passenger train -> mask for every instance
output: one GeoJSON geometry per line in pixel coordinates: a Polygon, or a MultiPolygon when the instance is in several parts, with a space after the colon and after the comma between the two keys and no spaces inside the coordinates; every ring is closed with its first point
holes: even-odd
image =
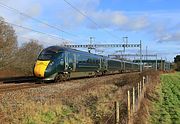
{"type": "Polygon", "coordinates": [[[38,57],[33,69],[34,75],[35,76],[41,79],[46,80],[51,80],[57,82],[64,80],[67,80],[71,78],[86,77],[99,76],[108,74],[121,73],[126,72],[139,71],[139,64],[131,62],[113,59],[107,58],[109,57],[94,54],[69,48],[57,46],[50,46],[50,47],[43,49],[39,56],[38,57]]]}

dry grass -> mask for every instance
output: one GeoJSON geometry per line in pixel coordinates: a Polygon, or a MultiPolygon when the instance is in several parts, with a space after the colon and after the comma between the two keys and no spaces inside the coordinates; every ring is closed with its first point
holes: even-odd
{"type": "Polygon", "coordinates": [[[139,82],[143,75],[138,73],[132,73],[134,74],[116,75],[85,79],[71,81],[60,84],[50,86],[46,86],[39,88],[29,89],[25,89],[20,91],[16,91],[3,94],[0,97],[1,101],[0,105],[0,109],[3,111],[4,117],[1,122],[6,123],[13,123],[17,124],[22,123],[34,124],[49,123],[62,123],[68,124],[77,123],[88,124],[97,123],[102,124],[109,123],[114,123],[114,101],[121,101],[121,117],[122,123],[125,123],[127,115],[126,104],[126,91],[138,82],[139,82]]]}
{"type": "Polygon", "coordinates": [[[150,76],[149,78],[149,82],[146,88],[146,92],[145,93],[144,98],[141,103],[139,111],[135,114],[134,120],[134,124],[145,124],[149,123],[150,112],[152,109],[152,101],[155,101],[153,100],[158,99],[158,92],[157,94],[156,90],[160,83],[160,73],[156,71],[151,70],[151,71],[144,72],[144,75],[148,75],[150,76]]]}

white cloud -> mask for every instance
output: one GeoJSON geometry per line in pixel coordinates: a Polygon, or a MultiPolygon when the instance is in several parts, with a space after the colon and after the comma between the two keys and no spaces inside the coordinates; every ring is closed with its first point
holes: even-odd
{"type": "Polygon", "coordinates": [[[66,11],[60,14],[60,18],[62,22],[63,20],[63,25],[66,27],[72,27],[76,28],[81,26],[83,25],[88,27],[86,28],[97,29],[102,29],[106,28],[113,29],[125,30],[132,31],[136,31],[141,30],[149,26],[150,22],[148,17],[143,15],[137,15],[137,17],[132,17],[127,14],[126,13],[121,11],[103,10],[90,9],[91,11],[86,12],[86,10],[82,10],[82,12],[86,13],[86,15],[89,17],[85,17],[79,13],[75,11],[70,9],[71,10],[66,10],[66,11]],[[68,17],[65,15],[69,15],[68,17]]]}
{"type": "Polygon", "coordinates": [[[89,17],[85,17],[75,10],[69,6],[67,5],[64,7],[60,9],[59,20],[63,21],[62,25],[67,28],[75,28],[79,27],[86,26],[86,28],[97,29],[102,29],[106,28],[114,30],[115,29],[123,30],[128,31],[137,31],[142,30],[146,28],[150,25],[150,21],[148,17],[145,13],[139,12],[133,14],[130,12],[125,12],[118,10],[114,10],[106,9],[108,10],[99,9],[100,1],[101,0],[85,0],[87,1],[82,0],[78,0],[76,1],[72,0],[71,3],[74,6],[80,11],[89,17]]]}
{"type": "Polygon", "coordinates": [[[32,7],[31,5],[29,9],[28,7],[27,14],[31,16],[36,16],[40,15],[42,10],[42,5],[41,7],[40,3],[34,3],[33,5],[32,3],[32,7]]]}
{"type": "Polygon", "coordinates": [[[78,9],[78,11],[73,8],[68,4],[66,2],[62,1],[58,3],[61,7],[59,9],[58,19],[62,22],[62,25],[66,28],[73,28],[80,27],[87,21],[86,17],[82,15],[82,13],[89,16],[91,12],[94,12],[99,4],[100,2],[100,0],[72,0],[68,2],[70,3],[70,4],[77,9],[78,9]],[[81,13],[77,12],[80,11],[81,13]]]}
{"type": "Polygon", "coordinates": [[[20,43],[20,45],[26,42],[29,42],[30,40],[31,39],[38,40],[40,44],[41,44],[46,47],[48,46],[55,45],[60,45],[65,42],[71,43],[71,41],[66,39],[66,40],[58,38],[55,38],[60,36],[56,35],[53,35],[54,37],[47,36],[42,34],[38,34],[34,32],[26,31],[24,34],[21,32],[20,31],[21,35],[19,35],[18,40],[20,43]]]}
{"type": "MultiPolygon", "coordinates": [[[[178,23],[179,11],[173,13],[165,11],[138,12],[130,12],[118,10],[104,9],[100,9],[99,6],[102,1],[100,0],[67,0],[98,24],[98,27],[88,19],[79,13],[62,0],[62,1],[53,0],[49,1],[37,0],[26,0],[28,1],[20,0],[0,0],[0,1],[29,15],[38,18],[41,16],[42,18],[46,18],[48,23],[54,25],[53,22],[57,22],[56,25],[61,25],[61,29],[70,29],[74,31],[79,30],[83,27],[83,28],[88,30],[88,28],[93,29],[100,29],[98,30],[104,29],[129,32],[130,31],[151,32],[157,41],[179,41],[180,37],[179,35],[180,33],[176,31],[180,26],[176,26],[172,27],[171,23],[178,23]],[[167,31],[171,28],[174,30],[171,32],[167,31]],[[50,12],[47,14],[44,12],[50,12]],[[58,11],[58,16],[56,15],[58,11]]],[[[0,8],[0,15],[5,18],[6,21],[12,22],[24,26],[31,27],[36,30],[40,30],[43,32],[49,32],[50,28],[46,26],[33,22],[29,19],[20,15],[16,14],[1,7],[0,8]]],[[[35,35],[30,35],[30,31],[26,31],[22,29],[21,30],[16,28],[16,30],[20,36],[24,32],[31,37],[38,37],[35,35]]],[[[54,31],[53,33],[58,33],[54,31]]],[[[50,40],[47,41],[50,42],[50,40]]],[[[52,42],[55,43],[55,41],[52,42]]]]}
{"type": "Polygon", "coordinates": [[[128,19],[127,16],[126,16],[120,11],[103,10],[97,11],[91,12],[91,17],[93,18],[93,22],[94,20],[97,24],[96,26],[94,23],[90,22],[88,23],[91,28],[115,28],[123,25],[127,23],[128,19]]]}
{"type": "Polygon", "coordinates": [[[158,38],[157,36],[157,41],[160,42],[179,42],[180,44],[180,32],[178,31],[176,32],[165,32],[160,35],[159,36],[158,38]]]}
{"type": "Polygon", "coordinates": [[[128,20],[126,16],[121,12],[114,12],[113,14],[112,12],[113,19],[112,17],[112,21],[115,25],[119,25],[120,26],[128,22],[126,21],[128,20]]]}
{"type": "Polygon", "coordinates": [[[141,30],[149,26],[150,24],[150,19],[149,21],[148,17],[144,16],[139,16],[141,17],[138,17],[133,20],[133,19],[129,21],[130,27],[133,31],[133,29],[136,30],[141,30]]]}
{"type": "Polygon", "coordinates": [[[39,3],[34,0],[29,1],[19,0],[13,1],[15,0],[0,0],[0,5],[3,4],[5,5],[0,6],[0,14],[4,19],[5,17],[5,20],[9,22],[13,22],[17,24],[22,24],[22,23],[27,21],[28,20],[30,19],[24,16],[23,17],[21,13],[19,12],[21,12],[33,17],[40,15],[41,13],[42,8],[40,3],[39,3]],[[11,8],[9,9],[7,8],[9,7],[4,7],[2,6],[6,5],[10,7],[11,8]],[[14,9],[11,9],[12,8],[14,8],[14,9]],[[13,10],[15,9],[17,9],[16,10],[13,10]],[[18,10],[19,11],[15,11],[17,10],[18,10]]]}

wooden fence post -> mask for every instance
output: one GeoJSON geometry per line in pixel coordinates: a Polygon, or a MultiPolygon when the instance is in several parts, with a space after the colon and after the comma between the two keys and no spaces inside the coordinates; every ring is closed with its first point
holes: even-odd
{"type": "Polygon", "coordinates": [[[142,87],[144,87],[145,81],[146,79],[143,75],[143,80],[142,87]]]}
{"type": "Polygon", "coordinates": [[[143,76],[143,81],[142,86],[142,90],[144,90],[144,87],[146,78],[143,76]]]}
{"type": "Polygon", "coordinates": [[[139,82],[138,85],[138,99],[140,95],[139,90],[140,89],[139,86],[139,82]]]}
{"type": "Polygon", "coordinates": [[[147,78],[149,78],[147,74],[146,79],[146,83],[150,82],[149,81],[149,79],[147,78]]]}
{"type": "Polygon", "coordinates": [[[133,114],[135,111],[135,88],[133,86],[133,102],[132,100],[133,104],[133,109],[132,107],[133,110],[133,114]]]}
{"type": "Polygon", "coordinates": [[[117,100],[115,103],[115,124],[119,124],[120,120],[119,113],[120,115],[119,108],[119,102],[117,100]]]}
{"type": "Polygon", "coordinates": [[[141,80],[140,82],[140,91],[139,89],[140,93],[141,96],[141,89],[142,91],[141,87],[142,89],[141,84],[141,80]]]}
{"type": "Polygon", "coordinates": [[[131,114],[131,110],[130,97],[130,91],[128,89],[128,122],[129,124],[131,114]]]}

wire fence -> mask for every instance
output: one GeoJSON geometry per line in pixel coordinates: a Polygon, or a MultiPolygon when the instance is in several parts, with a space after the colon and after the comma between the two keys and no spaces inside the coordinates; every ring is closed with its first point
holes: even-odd
{"type": "MultiPolygon", "coordinates": [[[[99,104],[106,104],[112,107],[111,111],[112,112],[107,115],[103,117],[106,117],[102,120],[100,121],[103,122],[105,124],[132,124],[133,122],[133,118],[137,112],[140,108],[141,102],[143,100],[146,89],[146,85],[149,83],[149,77],[144,75],[140,82],[136,83],[133,87],[127,90],[125,95],[124,98],[125,98],[124,101],[110,101],[99,102],[99,104]]],[[[97,113],[97,111],[92,112],[94,113],[89,113],[92,115],[96,115],[97,113]]],[[[87,116],[86,110],[84,110],[84,112],[87,116]]]]}
{"type": "MultiPolygon", "coordinates": [[[[142,80],[135,85],[135,86],[128,90],[127,91],[125,98],[126,98],[126,103],[124,103],[119,101],[115,101],[114,104],[113,111],[112,109],[112,114],[106,119],[105,124],[109,124],[113,122],[115,124],[129,124],[133,123],[133,118],[134,116],[140,108],[140,106],[141,102],[144,97],[144,94],[146,90],[146,85],[147,85],[149,81],[148,76],[143,76],[142,80]]],[[[105,103],[109,103],[111,102],[103,102],[105,103]]],[[[110,103],[112,104],[112,102],[110,103]]]]}

